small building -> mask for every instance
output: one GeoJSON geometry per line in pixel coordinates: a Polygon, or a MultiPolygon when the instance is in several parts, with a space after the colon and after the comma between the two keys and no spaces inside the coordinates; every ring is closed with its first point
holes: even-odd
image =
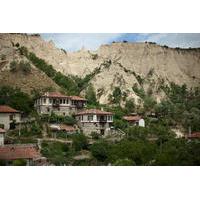
{"type": "Polygon", "coordinates": [[[3,146],[4,144],[4,140],[6,131],[4,129],[0,128],[0,146],[3,146]]]}
{"type": "Polygon", "coordinates": [[[188,139],[200,139],[200,132],[193,132],[189,134],[185,137],[188,139]]]}
{"type": "Polygon", "coordinates": [[[42,162],[46,159],[43,157],[42,157],[37,146],[38,145],[30,144],[11,144],[13,145],[8,145],[0,146],[0,160],[5,162],[6,165],[10,165],[14,160],[22,160],[26,161],[26,165],[35,165],[35,163],[44,163],[42,162]]]}
{"type": "Polygon", "coordinates": [[[84,108],[86,103],[86,99],[83,98],[78,96],[67,96],[62,94],[58,92],[48,92],[38,98],[35,102],[35,107],[38,113],[41,114],[50,114],[53,112],[58,115],[63,115],[63,116],[67,115],[71,115],[76,113],[84,108]]]}
{"type": "Polygon", "coordinates": [[[49,127],[53,134],[53,137],[58,137],[56,136],[60,133],[65,133],[66,135],[67,138],[67,134],[72,134],[76,133],[77,129],[77,128],[71,125],[61,124],[50,124],[49,127]]]}
{"type": "Polygon", "coordinates": [[[16,124],[16,123],[20,123],[21,121],[21,115],[20,111],[14,109],[9,106],[5,105],[0,105],[0,125],[2,125],[4,130],[14,129],[16,124]]]}
{"type": "Polygon", "coordinates": [[[80,127],[84,134],[89,135],[91,135],[92,132],[95,132],[101,135],[105,135],[108,133],[109,133],[111,126],[113,122],[113,114],[110,112],[108,112],[96,109],[89,109],[85,110],[76,114],[76,119],[78,122],[79,127],[80,127]]]}
{"type": "Polygon", "coordinates": [[[136,126],[145,127],[145,122],[143,118],[141,116],[137,115],[130,115],[128,116],[124,116],[123,119],[127,121],[130,125],[136,126]]]}

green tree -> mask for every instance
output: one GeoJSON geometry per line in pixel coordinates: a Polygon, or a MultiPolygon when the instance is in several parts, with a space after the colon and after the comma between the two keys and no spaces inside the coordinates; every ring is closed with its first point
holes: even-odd
{"type": "Polygon", "coordinates": [[[87,149],[88,147],[88,142],[87,137],[83,134],[76,134],[75,136],[74,134],[72,138],[73,142],[73,146],[76,151],[81,151],[79,150],[87,149]]]}
{"type": "Polygon", "coordinates": [[[129,99],[131,100],[127,100],[125,104],[125,108],[127,113],[130,113],[135,111],[135,104],[134,99],[129,99]]]}
{"type": "Polygon", "coordinates": [[[119,104],[121,100],[121,97],[122,93],[120,88],[119,87],[115,87],[112,94],[112,102],[118,104],[119,104]]]}
{"type": "Polygon", "coordinates": [[[0,104],[7,105],[8,105],[18,110],[22,111],[26,114],[30,113],[34,108],[34,102],[32,98],[27,94],[23,93],[20,89],[14,88],[7,86],[3,86],[1,87],[0,88],[0,104]]]}
{"type": "Polygon", "coordinates": [[[93,86],[90,84],[86,91],[85,98],[86,98],[89,105],[98,105],[97,98],[96,97],[96,93],[93,86]]]}
{"type": "Polygon", "coordinates": [[[98,160],[102,162],[103,162],[107,159],[109,155],[109,151],[110,149],[109,144],[103,141],[102,142],[94,143],[91,147],[90,149],[93,156],[98,160]]]}

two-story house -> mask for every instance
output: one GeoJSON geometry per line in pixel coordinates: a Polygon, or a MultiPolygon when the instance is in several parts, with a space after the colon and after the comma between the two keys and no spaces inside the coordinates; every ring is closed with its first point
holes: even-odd
{"type": "Polygon", "coordinates": [[[109,133],[111,126],[113,122],[113,114],[110,112],[108,112],[96,109],[89,109],[85,110],[76,114],[76,119],[78,122],[79,127],[80,127],[84,134],[89,135],[91,135],[92,132],[95,132],[102,135],[107,135],[105,134],[109,133]]]}
{"type": "Polygon", "coordinates": [[[87,100],[83,98],[78,96],[67,96],[62,94],[58,92],[48,92],[38,98],[35,102],[35,107],[38,113],[41,114],[50,114],[53,112],[58,115],[64,115],[62,116],[74,114],[81,110],[85,107],[86,101],[87,100]]]}
{"type": "Polygon", "coordinates": [[[9,106],[5,105],[0,105],[0,125],[3,127],[0,127],[6,130],[13,129],[14,129],[16,123],[20,123],[21,121],[21,115],[20,111],[14,109],[9,106]]]}

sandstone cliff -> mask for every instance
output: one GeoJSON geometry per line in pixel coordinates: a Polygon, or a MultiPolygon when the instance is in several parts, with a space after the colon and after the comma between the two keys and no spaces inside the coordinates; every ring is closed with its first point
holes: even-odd
{"type": "Polygon", "coordinates": [[[113,43],[109,45],[103,45],[96,51],[81,50],[76,52],[66,52],[63,50],[56,48],[53,42],[46,42],[38,35],[14,34],[0,34],[0,41],[1,49],[4,49],[4,53],[7,54],[6,50],[12,49],[12,45],[18,43],[22,46],[27,47],[29,51],[34,52],[39,57],[45,60],[57,70],[65,74],[77,75],[83,77],[98,68],[100,68],[100,70],[90,81],[94,86],[101,103],[108,103],[109,96],[115,87],[120,87],[122,91],[130,98],[134,98],[137,102],[140,98],[132,89],[133,85],[137,84],[139,88],[143,87],[145,91],[152,90],[151,92],[155,97],[159,101],[164,95],[162,91],[159,87],[164,83],[174,82],[181,85],[185,84],[189,87],[200,86],[200,49],[176,49],[158,45],[151,43],[113,43]]]}

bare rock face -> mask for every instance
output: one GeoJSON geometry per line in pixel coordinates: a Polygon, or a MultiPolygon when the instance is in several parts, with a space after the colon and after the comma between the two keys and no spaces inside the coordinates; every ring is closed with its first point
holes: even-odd
{"type": "MultiPolygon", "coordinates": [[[[146,91],[150,91],[158,102],[164,96],[163,92],[159,90],[160,85],[172,82],[180,85],[185,84],[189,87],[200,86],[200,49],[189,49],[169,48],[165,46],[161,46],[151,43],[113,43],[109,45],[103,45],[96,51],[81,50],[76,52],[69,52],[56,48],[53,42],[46,42],[38,35],[16,34],[0,34],[0,48],[4,50],[5,54],[9,54],[9,51],[14,51],[12,48],[12,43],[27,47],[29,51],[34,52],[39,57],[43,59],[57,70],[65,74],[77,75],[83,77],[98,68],[100,68],[99,72],[95,74],[91,81],[96,91],[100,103],[108,103],[109,96],[113,91],[115,87],[119,87],[127,96],[127,98],[134,98],[137,104],[140,100],[140,98],[132,88],[136,84],[140,89],[141,87],[146,91]]],[[[5,65],[5,64],[0,64],[0,68],[5,65]]],[[[17,56],[14,52],[12,56],[17,56]]]]}

